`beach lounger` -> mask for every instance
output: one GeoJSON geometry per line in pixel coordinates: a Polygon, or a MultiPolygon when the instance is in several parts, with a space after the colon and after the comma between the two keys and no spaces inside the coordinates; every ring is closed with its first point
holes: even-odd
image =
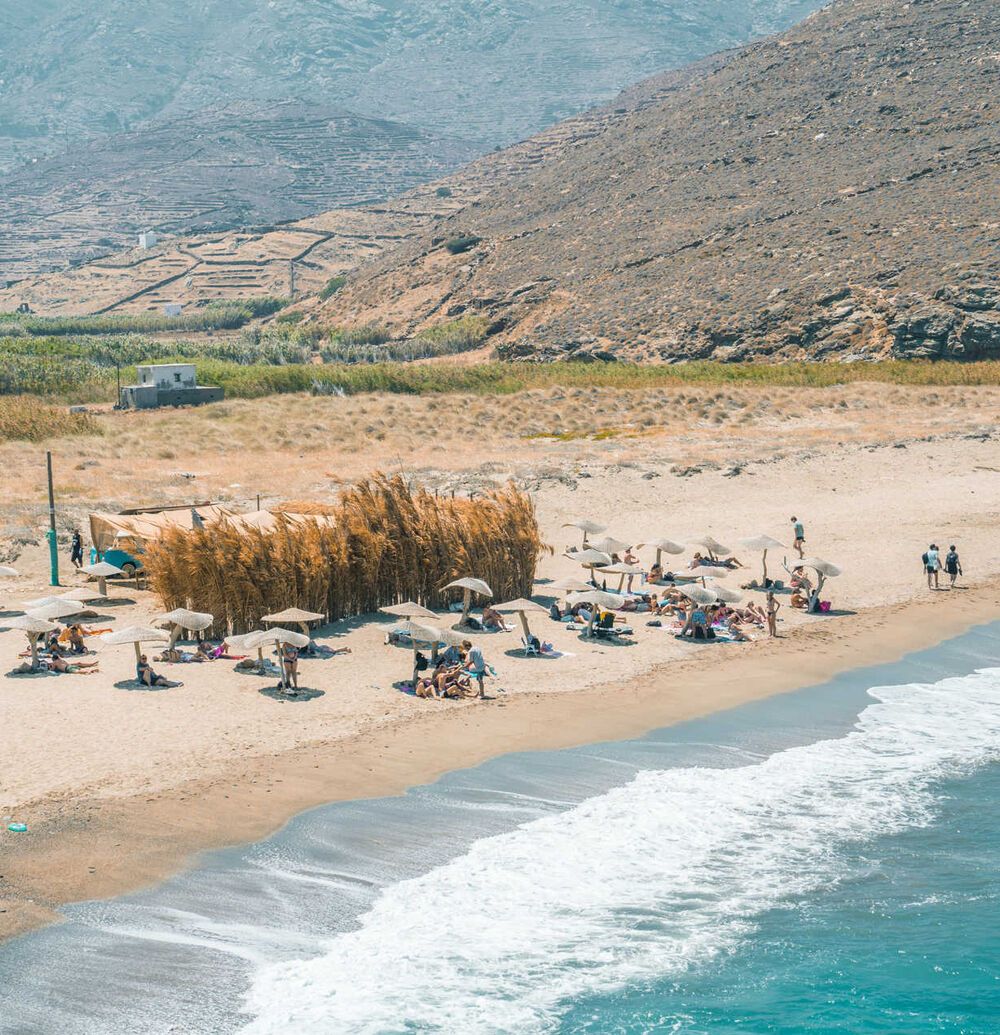
{"type": "Polygon", "coordinates": [[[539,649],[534,646],[534,643],[529,641],[523,637],[521,637],[521,641],[524,648],[525,657],[539,657],[541,653],[539,649]]]}

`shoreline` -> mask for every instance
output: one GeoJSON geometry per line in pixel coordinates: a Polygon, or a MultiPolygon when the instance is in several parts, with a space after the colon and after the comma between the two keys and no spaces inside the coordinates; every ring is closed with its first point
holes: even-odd
{"type": "Polygon", "coordinates": [[[624,686],[608,682],[578,691],[524,692],[484,703],[466,702],[343,737],[274,754],[252,756],[214,778],[184,781],[161,792],[73,802],[72,816],[61,814],[58,801],[22,841],[7,833],[0,900],[0,941],[61,921],[60,906],[76,902],[109,898],[141,890],[197,863],[198,853],[263,839],[300,813],[327,803],[400,795],[413,786],[433,782],[446,772],[475,766],[493,757],[519,751],[552,750],[643,735],[655,729],[824,682],[845,671],[894,661],[915,650],[930,648],[973,627],[1000,618],[1000,579],[969,587],[960,596],[942,592],[895,605],[812,621],[775,641],[763,640],[745,648],[727,646],[706,671],[703,647],[692,646],[691,658],[653,667],[624,686]],[[689,678],[697,675],[698,694],[689,693],[689,678]]]}

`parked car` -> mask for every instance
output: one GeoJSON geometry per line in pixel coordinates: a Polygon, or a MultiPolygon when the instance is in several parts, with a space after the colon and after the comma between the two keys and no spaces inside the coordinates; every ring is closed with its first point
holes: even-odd
{"type": "MultiPolygon", "coordinates": [[[[115,547],[105,551],[102,558],[106,562],[120,568],[131,579],[136,573],[143,570],[143,562],[138,556],[124,549],[115,547]]],[[[142,553],[137,548],[135,553],[142,553]]]]}

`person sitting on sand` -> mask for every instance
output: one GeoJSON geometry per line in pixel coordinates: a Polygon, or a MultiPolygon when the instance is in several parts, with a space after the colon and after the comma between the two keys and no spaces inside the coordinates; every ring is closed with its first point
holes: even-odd
{"type": "Polygon", "coordinates": [[[503,616],[497,611],[488,605],[483,607],[482,616],[482,625],[484,630],[489,631],[498,631],[509,632],[510,630],[504,621],[503,616]]]}
{"type": "Polygon", "coordinates": [[[417,681],[414,690],[415,696],[422,698],[436,697],[434,683],[432,678],[421,676],[417,681]]]}
{"type": "Polygon", "coordinates": [[[798,609],[807,609],[809,605],[809,598],[803,593],[801,589],[797,589],[793,591],[789,604],[792,607],[798,609]]]}
{"type": "Polygon", "coordinates": [[[46,634],[43,650],[48,652],[54,656],[60,655],[63,652],[59,642],[60,632],[58,629],[54,629],[46,634]]]}
{"type": "Polygon", "coordinates": [[[752,638],[745,631],[737,615],[733,614],[729,619],[726,627],[733,640],[739,642],[752,642],[752,638]]]}
{"type": "Polygon", "coordinates": [[[561,622],[563,617],[564,613],[559,607],[557,602],[553,602],[550,606],[549,611],[550,618],[554,621],[561,622]]]}
{"type": "Polygon", "coordinates": [[[80,624],[72,624],[68,630],[68,640],[71,652],[75,654],[87,654],[88,650],[85,644],[83,633],[80,624]]]}
{"type": "Polygon", "coordinates": [[[662,565],[658,562],[654,562],[650,569],[646,580],[651,583],[658,583],[663,579],[664,571],[662,565]]]}
{"type": "Polygon", "coordinates": [[[136,666],[136,677],[138,682],[143,685],[151,686],[171,686],[170,681],[165,677],[154,672],[150,666],[146,655],[142,654],[136,666]]]}

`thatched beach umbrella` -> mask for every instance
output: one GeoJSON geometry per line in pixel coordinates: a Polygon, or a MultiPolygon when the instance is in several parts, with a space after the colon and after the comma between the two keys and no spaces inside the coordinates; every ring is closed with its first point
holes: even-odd
{"type": "Polygon", "coordinates": [[[458,588],[463,589],[463,609],[460,624],[465,624],[472,604],[472,594],[475,593],[489,598],[493,598],[493,591],[484,580],[472,577],[465,577],[454,580],[442,588],[446,590],[458,588]]]}
{"type": "Polygon", "coordinates": [[[119,630],[101,634],[101,640],[110,645],[132,644],[135,650],[137,664],[141,657],[141,643],[148,643],[161,645],[169,642],[169,635],[163,630],[140,626],[130,626],[119,630]]]}
{"type": "Polygon", "coordinates": [[[500,614],[518,614],[521,624],[526,644],[531,636],[526,616],[528,612],[548,614],[548,608],[530,599],[521,598],[493,606],[500,614]]]}
{"type": "Polygon", "coordinates": [[[707,550],[710,557],[714,560],[721,556],[727,556],[733,552],[730,548],[721,544],[709,534],[701,534],[689,538],[685,540],[687,547],[700,546],[707,550]]]}
{"type": "Polygon", "coordinates": [[[54,623],[31,615],[25,615],[4,620],[4,626],[11,629],[18,629],[26,633],[31,651],[31,671],[38,671],[37,644],[39,635],[54,631],[58,628],[54,623]]]}
{"type": "Polygon", "coordinates": [[[568,598],[568,602],[573,606],[583,603],[592,605],[587,630],[587,635],[592,635],[594,623],[596,618],[597,608],[604,608],[609,610],[621,607],[625,600],[623,596],[599,590],[591,589],[589,591],[571,594],[568,598]]]}
{"type": "Polygon", "coordinates": [[[587,519],[578,519],[565,523],[561,527],[572,527],[581,530],[583,534],[583,548],[587,547],[589,535],[595,535],[606,531],[606,526],[597,523],[587,519]]]}
{"type": "Polygon", "coordinates": [[[71,601],[57,599],[50,603],[38,608],[30,609],[27,613],[33,617],[48,621],[55,621],[77,615],[85,609],[81,604],[71,601]]]}
{"type": "Polygon", "coordinates": [[[183,608],[179,608],[159,616],[152,621],[153,627],[162,627],[171,626],[170,632],[169,649],[174,647],[183,630],[199,632],[209,628],[215,621],[214,616],[210,614],[191,611],[183,608]]]}
{"type": "Polygon", "coordinates": [[[104,561],[101,561],[96,563],[83,566],[81,571],[96,578],[98,582],[99,592],[102,597],[107,597],[107,592],[106,579],[112,576],[124,574],[123,570],[104,561]]]}
{"type": "Polygon", "coordinates": [[[612,559],[610,555],[604,552],[593,549],[586,549],[574,553],[569,556],[590,571],[591,579],[594,580],[594,568],[603,567],[612,563],[612,559]]]}
{"type": "Polygon", "coordinates": [[[19,573],[14,567],[0,565],[0,577],[19,577],[19,573]]]}
{"type": "Polygon", "coordinates": [[[292,607],[277,613],[263,616],[261,621],[267,623],[298,623],[308,641],[310,637],[309,622],[321,620],[326,616],[320,613],[309,612],[299,608],[292,607]]]}
{"type": "Polygon", "coordinates": [[[769,549],[787,549],[784,545],[772,537],[765,534],[739,540],[739,545],[749,550],[762,553],[762,585],[767,586],[767,554],[769,549]]]}
{"type": "Polygon", "coordinates": [[[618,586],[616,592],[621,593],[627,576],[634,576],[644,574],[644,568],[638,564],[627,564],[622,562],[603,567],[601,570],[602,575],[607,574],[616,574],[620,575],[618,586]]]}
{"type": "Polygon", "coordinates": [[[591,548],[611,555],[620,554],[629,549],[630,544],[609,536],[591,544],[591,548]]]}
{"type": "Polygon", "coordinates": [[[81,587],[59,594],[59,599],[80,602],[99,602],[103,599],[99,592],[83,587],[81,587]]]}
{"type": "Polygon", "coordinates": [[[641,549],[647,547],[653,547],[656,551],[656,558],[655,563],[660,566],[663,553],[667,553],[677,555],[684,553],[686,548],[683,544],[667,538],[659,538],[649,540],[645,542],[637,544],[636,549],[641,549]]]}
{"type": "Polygon", "coordinates": [[[715,589],[710,589],[706,587],[692,586],[686,586],[679,589],[680,593],[699,606],[706,606],[717,602],[719,598],[715,589]]]}
{"type": "Polygon", "coordinates": [[[591,584],[572,576],[568,576],[545,586],[544,589],[554,590],[558,592],[588,592],[593,588],[591,584]]]}
{"type": "Polygon", "coordinates": [[[397,627],[410,637],[413,654],[413,662],[412,679],[414,688],[418,677],[417,664],[419,650],[421,646],[429,647],[432,652],[432,657],[436,657],[438,648],[441,643],[445,643],[449,645],[460,646],[465,639],[453,631],[410,619],[403,622],[397,627]]]}
{"type": "Polygon", "coordinates": [[[798,561],[796,567],[808,567],[813,569],[817,574],[817,584],[814,590],[814,596],[817,600],[827,578],[842,575],[841,569],[834,564],[818,558],[810,557],[798,561]]]}
{"type": "Polygon", "coordinates": [[[725,567],[714,565],[700,565],[691,572],[697,578],[701,579],[703,585],[707,585],[707,581],[725,578],[732,574],[732,570],[725,567]]]}
{"type": "Polygon", "coordinates": [[[380,608],[380,612],[397,617],[406,618],[420,618],[436,620],[437,616],[436,613],[421,605],[412,601],[409,601],[398,604],[390,605],[380,608]]]}
{"type": "Polygon", "coordinates": [[[718,601],[725,603],[736,603],[743,599],[743,595],[740,591],[724,586],[713,586],[712,590],[716,595],[718,601]]]}

